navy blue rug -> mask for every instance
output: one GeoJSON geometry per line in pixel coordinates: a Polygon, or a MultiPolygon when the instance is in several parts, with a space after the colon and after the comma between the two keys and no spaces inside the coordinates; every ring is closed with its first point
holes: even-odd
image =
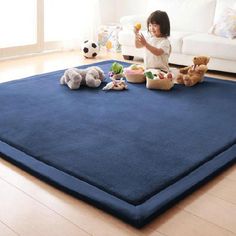
{"type": "MultiPolygon", "coordinates": [[[[213,176],[226,167],[235,163],[236,155],[236,127],[235,123],[236,111],[236,83],[208,78],[202,83],[194,87],[188,88],[178,84],[170,92],[145,89],[145,84],[128,84],[128,91],[102,91],[106,81],[98,88],[93,89],[84,87],[74,91],[65,86],[59,85],[59,79],[65,71],[61,70],[24,79],[0,84],[0,155],[23,169],[55,186],[112,214],[137,227],[141,227],[213,176]]],[[[107,73],[113,61],[95,63],[107,73]]]]}

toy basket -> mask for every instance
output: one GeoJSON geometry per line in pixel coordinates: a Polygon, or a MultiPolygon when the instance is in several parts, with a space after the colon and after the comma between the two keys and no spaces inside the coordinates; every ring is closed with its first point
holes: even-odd
{"type": "Polygon", "coordinates": [[[146,80],[146,78],[143,72],[141,75],[139,72],[138,74],[132,73],[133,74],[127,73],[125,72],[124,74],[128,82],[133,83],[144,83],[146,80]]]}
{"type": "Polygon", "coordinates": [[[149,89],[153,89],[166,90],[170,90],[174,85],[174,84],[171,80],[167,79],[152,79],[146,78],[146,87],[149,89]]]}

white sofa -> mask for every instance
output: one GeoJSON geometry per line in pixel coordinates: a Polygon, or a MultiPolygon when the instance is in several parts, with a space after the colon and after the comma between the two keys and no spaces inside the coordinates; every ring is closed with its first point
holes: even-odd
{"type": "Polygon", "coordinates": [[[142,28],[144,35],[146,32],[146,19],[150,13],[156,10],[162,10],[167,12],[169,16],[171,25],[171,31],[170,40],[172,47],[172,52],[170,58],[170,63],[180,65],[190,65],[192,62],[192,58],[197,55],[204,55],[212,57],[209,64],[209,69],[227,72],[236,73],[236,39],[231,39],[218,36],[209,33],[211,28],[217,21],[225,8],[236,6],[236,0],[147,0],[147,9],[145,10],[143,15],[135,15],[125,16],[121,18],[120,22],[122,26],[122,30],[119,34],[119,41],[122,46],[122,55],[131,59],[134,57],[143,57],[144,49],[135,49],[133,28],[134,24],[138,22],[142,23],[142,28]]]}

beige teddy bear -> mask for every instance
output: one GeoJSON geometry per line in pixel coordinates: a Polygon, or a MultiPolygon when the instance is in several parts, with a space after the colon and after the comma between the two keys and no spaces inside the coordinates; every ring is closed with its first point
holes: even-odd
{"type": "Polygon", "coordinates": [[[204,75],[208,69],[207,65],[210,59],[209,57],[203,56],[193,57],[193,65],[191,66],[185,67],[180,69],[176,79],[177,83],[182,84],[183,84],[186,86],[193,86],[198,83],[203,81],[204,77],[204,75]]]}
{"type": "Polygon", "coordinates": [[[73,90],[75,89],[79,89],[81,85],[85,85],[89,87],[99,87],[104,79],[105,77],[103,70],[99,67],[93,66],[94,67],[89,67],[85,69],[72,68],[68,69],[64,72],[64,74],[60,79],[60,84],[64,84],[68,86],[69,88],[73,90]]]}

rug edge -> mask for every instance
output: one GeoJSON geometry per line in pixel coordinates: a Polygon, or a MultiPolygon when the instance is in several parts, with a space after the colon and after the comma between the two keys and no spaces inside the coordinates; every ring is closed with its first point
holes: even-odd
{"type": "Polygon", "coordinates": [[[224,170],[232,165],[236,160],[236,144],[234,144],[228,148],[217,155],[212,159],[208,161],[175,183],[152,197],[142,204],[138,206],[140,214],[139,219],[140,217],[140,226],[142,227],[146,224],[150,222],[153,218],[162,213],[178,202],[186,196],[193,192],[203,185],[209,181],[215,176],[224,170]]]}
{"type": "Polygon", "coordinates": [[[186,176],[172,185],[152,197],[142,204],[136,206],[126,202],[96,187],[67,174],[57,169],[37,160],[36,159],[1,141],[0,142],[0,154],[2,158],[14,164],[24,170],[57,188],[66,192],[75,197],[91,204],[113,215],[138,228],[142,227],[151,221],[155,217],[168,209],[188,194],[190,193],[227,167],[236,160],[236,144],[235,144],[186,176]]]}

